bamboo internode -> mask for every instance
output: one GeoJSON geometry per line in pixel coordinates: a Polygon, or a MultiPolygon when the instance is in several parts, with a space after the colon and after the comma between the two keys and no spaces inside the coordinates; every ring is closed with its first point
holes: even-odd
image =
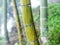
{"type": "Polygon", "coordinates": [[[31,4],[30,0],[21,0],[21,6],[22,4],[21,8],[22,6],[22,12],[23,20],[25,29],[27,40],[27,41],[29,44],[30,45],[39,45],[37,34],[34,26],[33,18],[32,13],[31,6],[27,6],[30,5],[31,5],[31,4]]]}
{"type": "Polygon", "coordinates": [[[5,8],[4,15],[4,26],[5,36],[7,43],[10,43],[8,34],[7,25],[7,0],[5,0],[4,3],[5,3],[4,6],[5,7],[4,10],[5,8]]]}
{"type": "Polygon", "coordinates": [[[40,29],[41,35],[40,33],[41,39],[41,40],[44,44],[45,45],[45,44],[47,41],[47,36],[48,24],[48,12],[47,14],[48,11],[47,0],[40,0],[40,29]],[[43,39],[44,39],[44,40],[43,41],[43,39]]]}
{"type": "Polygon", "coordinates": [[[46,36],[46,35],[48,28],[47,24],[48,20],[48,12],[47,14],[48,11],[47,0],[41,0],[40,3],[41,1],[40,6],[40,26],[41,36],[46,36]],[[43,9],[43,7],[44,7],[44,8],[43,9]]]}
{"type": "Polygon", "coordinates": [[[15,17],[17,26],[18,32],[18,33],[19,45],[23,45],[23,40],[21,27],[19,15],[17,8],[16,1],[17,0],[13,0],[13,4],[15,17]]]}

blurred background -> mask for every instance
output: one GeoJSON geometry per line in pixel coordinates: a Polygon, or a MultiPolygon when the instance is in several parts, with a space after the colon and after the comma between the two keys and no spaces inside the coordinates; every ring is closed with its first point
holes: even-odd
{"type": "MultiPolygon", "coordinates": [[[[60,31],[59,31],[60,30],[60,0],[47,0],[48,3],[48,14],[50,15],[48,17],[50,18],[48,19],[49,22],[48,22],[49,30],[51,30],[48,32],[48,35],[51,34],[50,36],[48,36],[49,39],[53,39],[51,40],[51,44],[54,45],[54,44],[59,45],[60,44],[60,39],[59,38],[60,38],[60,31]],[[55,30],[58,30],[58,31],[55,31],[55,30]],[[53,35],[54,37],[51,37],[53,35]],[[56,39],[54,38],[56,36],[56,39]],[[55,31],[55,33],[53,33],[55,31]],[[57,32],[58,34],[56,34],[57,32]],[[52,31],[52,30],[54,30],[52,31]],[[51,32],[53,32],[51,33],[51,32]],[[57,39],[59,39],[57,40],[57,39]],[[54,34],[55,34],[55,35],[54,34]],[[58,36],[57,36],[58,35],[58,36]],[[59,40],[59,41],[58,41],[59,40]]],[[[7,30],[8,30],[9,39],[11,43],[11,45],[15,44],[15,45],[17,45],[18,39],[17,38],[18,38],[17,28],[16,28],[16,21],[15,21],[15,18],[14,18],[15,16],[14,17],[13,4],[12,4],[12,0],[7,0],[7,30]]],[[[39,31],[40,31],[40,28],[39,28],[40,26],[39,26],[39,23],[40,23],[40,0],[31,0],[31,7],[32,7],[33,17],[34,18],[35,28],[36,28],[37,32],[38,33],[38,37],[40,32],[39,31]]],[[[0,0],[0,45],[9,45],[5,43],[7,41],[5,40],[5,31],[4,31],[4,12],[5,10],[4,10],[4,0],[0,0]]],[[[23,26],[22,16],[21,16],[22,14],[21,14],[21,6],[20,6],[20,0],[16,0],[17,7],[19,12],[19,16],[20,16],[21,23],[23,30],[24,31],[24,27],[23,26]]],[[[25,37],[25,35],[24,34],[25,32],[23,32],[23,37],[25,37]]],[[[26,42],[25,43],[26,43],[26,42]]]]}

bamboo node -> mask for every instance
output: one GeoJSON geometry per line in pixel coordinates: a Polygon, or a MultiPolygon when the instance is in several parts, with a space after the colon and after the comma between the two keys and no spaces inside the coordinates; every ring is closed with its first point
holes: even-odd
{"type": "Polygon", "coordinates": [[[23,27],[30,27],[34,25],[34,23],[30,23],[32,24],[27,24],[23,27]]]}
{"type": "Polygon", "coordinates": [[[41,6],[43,7],[39,7],[42,8],[49,8],[47,7],[41,6]]]}
{"type": "Polygon", "coordinates": [[[40,18],[40,20],[46,20],[48,18],[40,18]]]}
{"type": "Polygon", "coordinates": [[[30,8],[31,4],[30,3],[28,4],[22,4],[19,6],[29,6],[30,8]]]}

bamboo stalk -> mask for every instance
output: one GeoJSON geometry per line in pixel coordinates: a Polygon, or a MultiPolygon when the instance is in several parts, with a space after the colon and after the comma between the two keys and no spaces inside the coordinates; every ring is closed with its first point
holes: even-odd
{"type": "Polygon", "coordinates": [[[16,0],[13,0],[14,12],[16,21],[18,32],[18,33],[19,45],[23,45],[23,41],[22,32],[20,21],[19,14],[17,9],[16,0]]]}
{"type": "Polygon", "coordinates": [[[41,40],[44,44],[42,45],[45,45],[46,40],[47,42],[47,37],[48,25],[48,9],[47,0],[40,0],[40,29],[41,35],[40,33],[41,39],[41,40]],[[43,41],[43,39],[44,39],[44,40],[43,41]]]}
{"type": "Polygon", "coordinates": [[[29,44],[30,45],[39,45],[39,43],[37,35],[34,24],[32,15],[31,4],[30,0],[21,0],[22,13],[23,20],[25,29],[27,40],[27,41],[29,44]]]}
{"type": "Polygon", "coordinates": [[[5,5],[4,3],[5,8],[3,9],[5,9],[4,16],[4,26],[5,36],[7,43],[10,43],[8,34],[7,25],[7,0],[4,1],[5,5]]]}

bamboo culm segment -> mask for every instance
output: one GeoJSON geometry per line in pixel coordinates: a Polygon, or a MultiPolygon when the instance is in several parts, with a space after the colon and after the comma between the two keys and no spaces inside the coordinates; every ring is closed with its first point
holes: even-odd
{"type": "Polygon", "coordinates": [[[4,17],[4,26],[5,36],[7,43],[11,43],[10,42],[8,34],[7,25],[7,0],[4,1],[5,5],[3,6],[5,6],[4,10],[5,8],[4,17]]]}
{"type": "Polygon", "coordinates": [[[41,0],[40,3],[41,1],[40,6],[40,24],[41,36],[47,36],[48,24],[47,26],[48,22],[48,11],[47,0],[41,0]]]}
{"type": "Polygon", "coordinates": [[[41,40],[43,43],[43,45],[49,45],[48,42],[47,36],[48,26],[48,9],[47,0],[40,0],[40,29],[41,35],[40,33],[41,39],[41,40]],[[43,41],[43,39],[44,39],[44,40],[43,41]]]}
{"type": "Polygon", "coordinates": [[[22,13],[23,20],[25,29],[27,40],[28,43],[29,41],[29,45],[39,45],[39,43],[36,31],[34,25],[32,14],[31,6],[26,5],[29,4],[31,5],[30,0],[21,0],[22,13]],[[25,6],[24,7],[24,5],[25,5],[25,6]]]}
{"type": "Polygon", "coordinates": [[[19,15],[16,3],[16,0],[13,0],[14,12],[16,21],[18,32],[18,34],[19,38],[18,36],[19,41],[19,45],[23,45],[23,40],[22,42],[23,38],[21,34],[22,34],[22,33],[20,21],[19,15]]]}

